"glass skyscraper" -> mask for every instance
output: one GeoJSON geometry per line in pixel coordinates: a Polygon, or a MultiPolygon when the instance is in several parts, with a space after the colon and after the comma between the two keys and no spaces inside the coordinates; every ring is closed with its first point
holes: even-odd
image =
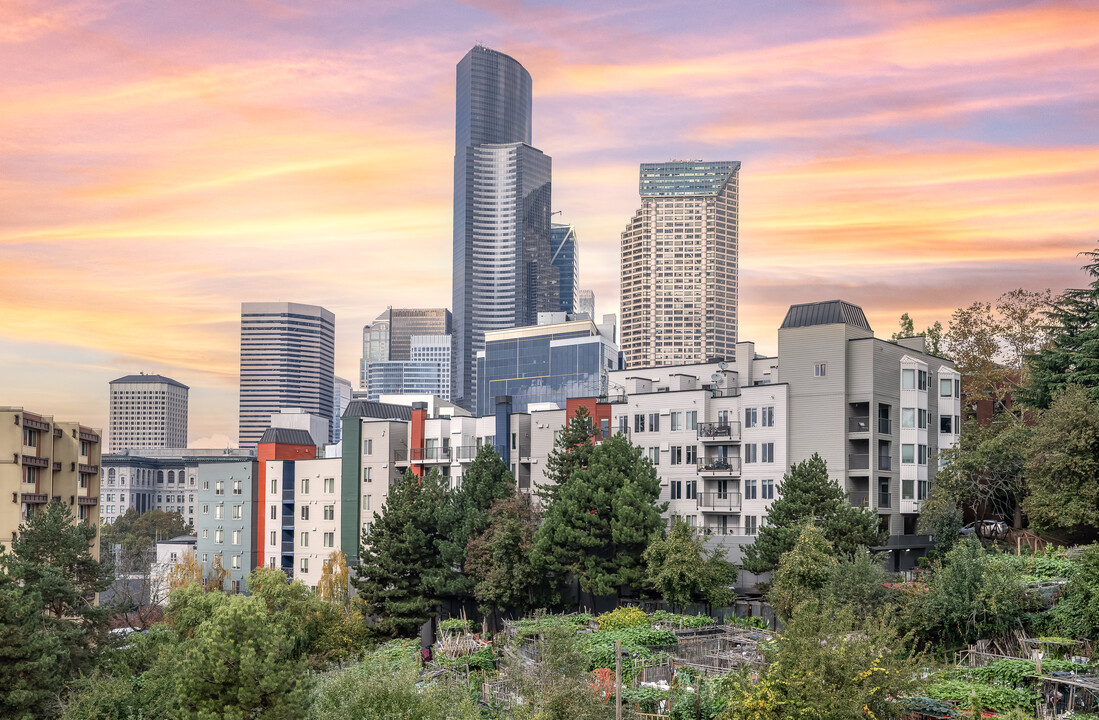
{"type": "MultiPolygon", "coordinates": [[[[571,314],[578,312],[577,307],[579,288],[579,249],[577,245],[575,226],[567,224],[554,224],[551,228],[553,255],[552,260],[553,265],[557,268],[560,276],[559,287],[559,311],[571,314]]],[[[593,312],[591,319],[595,320],[593,312]]]]}
{"type": "Polygon", "coordinates": [[[534,324],[540,311],[558,311],[560,274],[552,263],[550,223],[551,203],[551,159],[532,146],[532,82],[529,74],[513,57],[476,45],[457,65],[453,267],[454,383],[453,401],[471,410],[476,402],[475,354],[484,347],[484,331],[534,324]]]}
{"type": "Polygon", "coordinates": [[[376,400],[380,394],[427,393],[449,400],[452,389],[451,380],[452,358],[452,313],[444,308],[426,308],[418,309],[390,307],[363,329],[363,354],[360,364],[360,389],[367,390],[369,399],[376,400]],[[406,378],[414,378],[415,389],[402,385],[406,378]]]}

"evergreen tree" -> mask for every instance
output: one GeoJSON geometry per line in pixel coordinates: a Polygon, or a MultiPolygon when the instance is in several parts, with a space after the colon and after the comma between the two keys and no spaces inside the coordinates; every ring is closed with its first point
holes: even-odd
{"type": "Polygon", "coordinates": [[[180,644],[176,686],[180,701],[182,718],[195,719],[262,717],[282,720],[304,717],[305,661],[293,657],[293,639],[285,633],[285,627],[269,616],[262,599],[242,596],[216,594],[212,613],[195,629],[194,636],[180,644]]]}
{"type": "Polygon", "coordinates": [[[1020,398],[1031,407],[1048,408],[1058,392],[1070,385],[1078,385],[1084,388],[1091,399],[1099,401],[1099,249],[1081,253],[1090,260],[1081,268],[1092,278],[1087,288],[1067,290],[1054,301],[1050,310],[1046,312],[1048,340],[1030,359],[1029,381],[1020,398]]]}
{"type": "Polygon", "coordinates": [[[873,547],[883,544],[887,534],[879,529],[877,517],[871,510],[853,507],[847,502],[845,492],[828,475],[826,464],[817,453],[807,460],[793,465],[777,487],[777,499],[770,504],[767,524],[761,528],[754,544],[742,546],[744,554],[743,569],[758,574],[774,571],[782,555],[794,547],[803,522],[814,519],[839,554],[850,556],[860,547],[873,547]]]}
{"type": "Polygon", "coordinates": [[[1041,414],[1031,439],[1026,469],[1029,494],[1022,503],[1032,526],[1040,532],[1064,532],[1080,538],[1094,539],[1099,525],[1099,404],[1080,386],[1073,385],[1057,391],[1050,408],[1041,414]]]}
{"type": "Polygon", "coordinates": [[[98,648],[103,647],[108,627],[109,608],[95,603],[95,595],[110,586],[111,576],[107,563],[101,563],[92,554],[90,548],[98,529],[82,522],[75,522],[69,506],[62,503],[49,503],[25,522],[9,550],[0,550],[0,568],[8,581],[22,587],[24,600],[40,604],[48,615],[43,630],[56,638],[64,647],[63,677],[68,677],[93,665],[98,648]]]}
{"type": "Polygon", "coordinates": [[[588,467],[595,448],[596,429],[589,412],[585,407],[580,406],[573,417],[569,419],[565,426],[557,435],[553,449],[547,457],[545,474],[549,482],[536,490],[545,508],[551,505],[558,492],[575,473],[588,467]]]}
{"type": "Polygon", "coordinates": [[[515,495],[514,478],[499,455],[491,445],[484,445],[479,450],[476,457],[463,472],[460,487],[448,493],[446,501],[439,506],[437,525],[445,532],[439,543],[439,551],[442,561],[440,571],[432,576],[430,581],[437,596],[462,600],[473,596],[476,580],[470,576],[465,568],[467,543],[487,530],[490,522],[489,510],[494,502],[515,495]]]}
{"type": "Polygon", "coordinates": [[[474,594],[483,611],[495,612],[503,608],[512,608],[520,611],[528,609],[533,605],[533,591],[541,578],[541,574],[531,561],[531,553],[538,524],[539,515],[528,494],[515,492],[511,497],[494,501],[491,509],[489,526],[483,533],[471,539],[467,547],[466,570],[475,582],[474,594]]]}
{"type": "Polygon", "coordinates": [[[67,679],[68,659],[66,645],[75,641],[79,630],[73,625],[67,634],[47,617],[45,607],[40,596],[35,592],[21,587],[5,575],[0,574],[0,689],[0,717],[16,720],[31,720],[48,715],[57,695],[67,679]]]}
{"type": "Polygon", "coordinates": [[[376,512],[369,532],[363,531],[359,565],[352,580],[367,608],[367,614],[377,619],[376,630],[385,635],[410,636],[433,615],[440,599],[433,589],[446,566],[440,557],[438,547],[445,538],[438,525],[438,509],[447,499],[446,481],[432,469],[422,479],[408,471],[390,490],[382,513],[376,512]]]}
{"type": "Polygon", "coordinates": [[[579,582],[581,590],[594,596],[614,593],[623,585],[639,586],[643,578],[643,554],[649,540],[662,524],[661,513],[666,506],[658,506],[659,478],[651,462],[623,436],[616,435],[594,447],[587,468],[576,470],[559,486],[546,512],[545,521],[535,537],[534,554],[536,563],[562,575],[571,573],[579,582]]]}
{"type": "Polygon", "coordinates": [[[724,550],[718,547],[707,553],[704,542],[695,529],[689,526],[681,519],[677,518],[667,537],[654,537],[644,554],[647,584],[658,591],[665,602],[674,607],[684,605],[696,597],[704,597],[711,605],[720,607],[730,605],[736,598],[730,587],[736,581],[736,567],[727,561],[724,550]]]}

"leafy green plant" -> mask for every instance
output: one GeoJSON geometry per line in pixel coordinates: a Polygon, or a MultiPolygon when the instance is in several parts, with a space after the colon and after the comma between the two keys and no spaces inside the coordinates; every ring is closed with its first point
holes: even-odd
{"type": "Polygon", "coordinates": [[[658,610],[653,613],[651,617],[654,622],[667,622],[677,627],[694,628],[703,627],[716,624],[717,620],[703,614],[693,615],[674,614],[663,610],[658,610]]]}
{"type": "MultiPolygon", "coordinates": [[[[1002,659],[983,667],[959,669],[958,675],[972,679],[1012,687],[1024,686],[1030,682],[1027,676],[1033,676],[1036,672],[1036,665],[1035,661],[1023,659],[1002,659]]],[[[1086,666],[1063,660],[1047,659],[1042,662],[1043,673],[1056,672],[1077,672],[1083,670],[1086,666]]]]}
{"type": "Polygon", "coordinates": [[[469,620],[460,618],[452,618],[439,622],[438,627],[440,631],[447,632],[469,632],[472,624],[469,620]]]}
{"type": "Polygon", "coordinates": [[[639,626],[650,626],[652,621],[648,615],[637,607],[628,606],[619,607],[612,611],[600,615],[595,619],[600,631],[612,631],[624,628],[639,626]]]}
{"type": "Polygon", "coordinates": [[[1013,688],[966,680],[945,678],[933,682],[926,690],[926,695],[931,698],[941,700],[951,700],[967,706],[975,700],[980,709],[1000,713],[1004,713],[1016,708],[1031,708],[1039,699],[1038,695],[1030,688],[1013,688]]]}

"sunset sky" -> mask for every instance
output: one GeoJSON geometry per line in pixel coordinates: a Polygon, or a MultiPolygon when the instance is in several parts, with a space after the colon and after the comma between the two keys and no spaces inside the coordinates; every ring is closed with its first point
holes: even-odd
{"type": "Polygon", "coordinates": [[[582,286],[595,290],[598,313],[618,311],[618,235],[638,205],[638,163],[684,158],[741,161],[739,336],[773,352],[777,327],[789,303],[840,298],[862,305],[878,335],[887,337],[905,310],[921,328],[963,306],[1016,287],[1062,289],[1084,283],[1077,254],[1099,243],[1099,3],[870,1],[571,2],[365,0],[280,2],[276,0],[0,0],[0,402],[105,427],[109,379],[141,370],[166,374],[191,386],[191,446],[236,445],[240,301],[286,300],[324,305],[337,315],[337,374],[356,382],[362,325],[388,306],[450,306],[455,64],[477,42],[510,54],[528,69],[534,81],[534,145],[553,158],[553,208],[579,229],[582,286]]]}

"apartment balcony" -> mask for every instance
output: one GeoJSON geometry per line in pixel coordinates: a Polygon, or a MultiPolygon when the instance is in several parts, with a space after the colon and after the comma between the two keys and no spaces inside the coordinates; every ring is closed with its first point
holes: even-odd
{"type": "Polygon", "coordinates": [[[912,499],[902,499],[899,502],[899,511],[903,514],[918,514],[920,511],[920,507],[923,501],[912,499]]]}
{"type": "Polygon", "coordinates": [[[879,470],[891,470],[891,457],[887,455],[879,455],[879,470]]]}
{"type": "Polygon", "coordinates": [[[891,493],[887,492],[878,492],[878,498],[877,507],[880,508],[888,509],[892,507],[891,498],[891,493]]]}
{"type": "Polygon", "coordinates": [[[870,457],[869,453],[853,453],[849,455],[848,466],[848,470],[869,470],[870,466],[870,457]]]}
{"type": "Polygon", "coordinates": [[[856,416],[848,418],[848,433],[869,433],[871,425],[869,416],[856,416]]]}
{"type": "Polygon", "coordinates": [[[848,493],[848,499],[849,503],[852,507],[863,508],[870,508],[870,495],[868,491],[852,491],[848,493]]]}
{"type": "Polygon", "coordinates": [[[733,387],[716,387],[711,389],[711,397],[715,398],[724,397],[740,397],[740,387],[733,387]]]}
{"type": "Polygon", "coordinates": [[[409,453],[407,448],[399,448],[392,451],[392,461],[397,464],[407,465],[409,461],[409,453]]]}
{"type": "Polygon", "coordinates": [[[77,504],[80,506],[93,506],[98,504],[98,496],[77,496],[77,504]]]}
{"type": "Polygon", "coordinates": [[[445,447],[413,448],[410,451],[410,458],[412,463],[435,463],[444,462],[449,463],[451,458],[451,447],[445,447]]]}
{"type": "Polygon", "coordinates": [[[728,457],[717,457],[700,460],[697,465],[697,472],[701,475],[708,477],[739,476],[741,472],[741,459],[738,455],[728,457]]]}
{"type": "Polygon", "coordinates": [[[99,470],[99,465],[78,464],[78,469],[80,473],[91,474],[97,474],[99,470]]]}
{"type": "Polygon", "coordinates": [[[889,418],[878,418],[878,434],[891,435],[891,422],[889,418]]]}
{"type": "Polygon", "coordinates": [[[48,494],[40,493],[21,493],[20,496],[21,502],[27,504],[46,504],[49,500],[48,494]]]}
{"type": "Polygon", "coordinates": [[[741,437],[741,423],[738,421],[721,423],[717,422],[698,423],[697,428],[697,437],[704,442],[722,442],[739,441],[741,437]]]}
{"type": "Polygon", "coordinates": [[[47,468],[50,466],[50,462],[48,458],[43,458],[27,455],[22,455],[22,463],[24,466],[40,468],[47,468]]]}
{"type": "Polygon", "coordinates": [[[728,526],[724,527],[720,526],[704,526],[701,530],[702,534],[706,536],[739,536],[744,535],[740,526],[728,526]]]}
{"type": "Polygon", "coordinates": [[[704,512],[726,512],[739,511],[742,505],[740,492],[702,492],[697,494],[697,507],[704,512]]]}
{"type": "Polygon", "coordinates": [[[452,453],[455,458],[460,461],[475,459],[481,447],[474,445],[463,445],[463,446],[452,447],[452,453]]]}

